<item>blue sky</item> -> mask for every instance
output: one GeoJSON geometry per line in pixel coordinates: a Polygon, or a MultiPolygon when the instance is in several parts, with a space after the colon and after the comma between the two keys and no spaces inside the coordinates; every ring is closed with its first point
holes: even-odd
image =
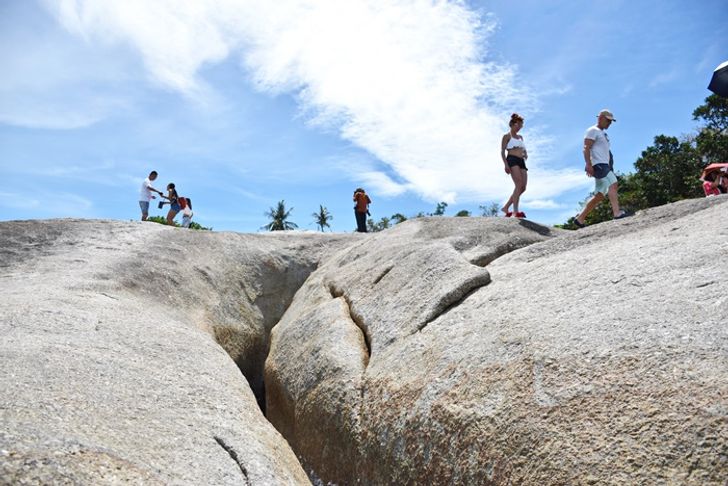
{"type": "Polygon", "coordinates": [[[515,110],[527,118],[523,134],[529,149],[529,186],[520,205],[531,220],[556,225],[575,213],[593,185],[583,172],[582,137],[600,109],[611,108],[618,121],[609,130],[618,171],[626,172],[657,134],[681,136],[696,129],[690,113],[703,102],[712,70],[728,58],[728,5],[725,0],[677,1],[475,1],[471,2],[288,0],[275,1],[205,0],[184,3],[174,0],[0,0],[0,220],[70,217],[138,220],[138,187],[152,168],[159,172],[158,189],[171,182],[194,201],[195,220],[216,230],[254,232],[267,222],[263,213],[282,199],[293,209],[291,220],[302,229],[315,230],[311,214],[323,203],[334,216],[333,231],[353,231],[352,189],[363,185],[372,196],[372,217],[433,211],[438,201],[448,201],[447,214],[505,200],[513,188],[498,155],[500,137],[507,129],[508,115],[515,110]]]}

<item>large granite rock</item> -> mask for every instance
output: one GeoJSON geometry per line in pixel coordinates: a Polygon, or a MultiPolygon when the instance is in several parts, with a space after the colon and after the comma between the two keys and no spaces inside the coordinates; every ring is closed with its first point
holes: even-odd
{"type": "Polygon", "coordinates": [[[267,352],[269,330],[284,311],[295,292],[326,253],[352,239],[351,235],[338,236],[306,234],[248,235],[188,231],[154,224],[69,220],[0,223],[0,354],[3,366],[0,381],[0,483],[7,484],[307,484],[309,480],[283,437],[266,421],[240,369],[254,386],[262,389],[262,364],[267,352]]]}
{"type": "Polygon", "coordinates": [[[0,484],[306,484],[310,478],[341,484],[722,484],[728,475],[728,197],[714,197],[655,208],[628,219],[570,232],[550,229],[525,221],[485,218],[433,218],[406,222],[389,231],[371,235],[270,234],[248,235],[187,231],[154,224],[69,220],[0,223],[0,353],[0,484]],[[255,396],[266,401],[268,422],[257,405],[255,396]]]}
{"type": "Polygon", "coordinates": [[[288,440],[307,468],[325,481],[341,484],[725,484],[728,471],[728,200],[727,196],[682,202],[648,210],[624,220],[605,223],[575,232],[554,232],[529,223],[512,220],[454,218],[408,221],[385,233],[373,235],[327,260],[307,280],[274,330],[265,370],[268,418],[288,440]]]}

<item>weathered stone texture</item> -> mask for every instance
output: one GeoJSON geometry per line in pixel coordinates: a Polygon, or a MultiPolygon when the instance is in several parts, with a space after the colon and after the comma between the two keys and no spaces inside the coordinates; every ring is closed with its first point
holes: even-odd
{"type": "Polygon", "coordinates": [[[545,229],[511,220],[421,220],[404,223],[330,259],[311,275],[274,331],[267,364],[269,419],[283,432],[306,465],[325,480],[343,484],[724,484],[728,475],[728,249],[727,198],[686,201],[645,211],[633,217],[572,232],[548,233],[545,229]],[[340,336],[353,331],[352,321],[363,331],[368,346],[340,336]]]}
{"type": "Polygon", "coordinates": [[[308,484],[308,479],[283,437],[266,421],[238,367],[246,373],[253,386],[260,382],[269,332],[295,292],[331,245],[336,245],[342,237],[314,235],[244,235],[188,231],[159,225],[102,221],[58,220],[0,223],[0,327],[3,370],[0,381],[0,479],[7,484],[289,484],[308,484]]]}

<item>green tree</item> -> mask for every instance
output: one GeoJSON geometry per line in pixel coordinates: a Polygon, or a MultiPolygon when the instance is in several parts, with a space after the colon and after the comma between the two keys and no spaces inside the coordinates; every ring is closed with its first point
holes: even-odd
{"type": "Polygon", "coordinates": [[[166,217],[160,216],[148,216],[147,221],[153,222],[161,224],[166,225],[166,217]]]}
{"type": "Polygon", "coordinates": [[[688,140],[680,141],[675,137],[659,135],[654,138],[654,144],[642,152],[641,156],[635,163],[637,183],[648,207],[657,206],[687,198],[698,197],[702,194],[698,178],[703,166],[696,150],[688,140]]]}
{"type": "Polygon", "coordinates": [[[329,221],[333,220],[333,216],[330,213],[327,208],[321,205],[319,211],[312,213],[315,223],[323,233],[324,228],[330,228],[329,221]]]}
{"type": "Polygon", "coordinates": [[[376,232],[381,231],[390,227],[391,227],[391,222],[390,218],[386,217],[382,217],[379,222],[375,223],[373,219],[369,218],[367,221],[367,230],[370,232],[376,232]]]}
{"type": "Polygon", "coordinates": [[[400,213],[396,213],[390,217],[394,224],[398,224],[403,222],[407,220],[408,218],[404,216],[404,215],[400,213]]]}
{"type": "Polygon", "coordinates": [[[269,223],[261,228],[270,231],[290,230],[298,227],[295,223],[288,221],[293,208],[286,210],[284,200],[280,200],[275,208],[271,207],[269,211],[263,214],[270,218],[270,223],[269,223]]]}
{"type": "Polygon", "coordinates": [[[441,202],[437,204],[436,209],[434,213],[432,213],[432,216],[443,216],[448,205],[446,202],[441,202]]]}
{"type": "Polygon", "coordinates": [[[212,227],[205,227],[196,222],[192,221],[191,223],[190,221],[189,229],[196,230],[212,231],[212,227]]]}
{"type": "MultiPolygon", "coordinates": [[[[189,224],[189,229],[195,230],[212,231],[213,227],[205,227],[194,221],[189,224]]],[[[161,224],[166,225],[166,217],[160,216],[150,216],[147,221],[155,222],[161,224]]],[[[179,223],[175,221],[174,224],[176,227],[180,227],[179,223]]]]}
{"type": "Polygon", "coordinates": [[[460,210],[454,215],[457,217],[469,217],[471,216],[471,212],[467,210],[460,210]]]}
{"type": "Polygon", "coordinates": [[[495,202],[492,202],[487,205],[480,205],[479,208],[481,212],[481,216],[486,217],[497,217],[499,213],[499,204],[495,202]]]}
{"type": "Polygon", "coordinates": [[[705,104],[698,107],[693,113],[693,119],[704,122],[704,126],[699,131],[695,139],[697,150],[701,157],[703,165],[718,162],[728,162],[728,98],[721,97],[717,95],[711,95],[705,99],[705,104]]]}

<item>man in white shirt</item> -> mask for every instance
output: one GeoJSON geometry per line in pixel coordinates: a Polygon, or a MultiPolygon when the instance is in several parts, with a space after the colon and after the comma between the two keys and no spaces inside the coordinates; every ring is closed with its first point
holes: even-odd
{"type": "Polygon", "coordinates": [[[589,200],[580,214],[575,217],[574,224],[579,228],[584,228],[587,215],[607,196],[609,200],[615,220],[627,216],[626,212],[620,209],[618,199],[618,185],[616,176],[611,167],[610,160],[611,156],[609,139],[606,132],[612,122],[616,121],[611,111],[604,109],[598,115],[597,124],[587,129],[584,141],[583,154],[586,164],[585,169],[589,177],[595,177],[595,195],[589,200]]]}
{"type": "Polygon", "coordinates": [[[151,186],[151,183],[156,179],[158,175],[156,171],[152,171],[142,184],[140,194],[139,203],[142,213],[141,221],[146,221],[148,217],[148,213],[150,200],[156,198],[152,194],[152,192],[157,192],[160,196],[164,194],[151,186]]]}

